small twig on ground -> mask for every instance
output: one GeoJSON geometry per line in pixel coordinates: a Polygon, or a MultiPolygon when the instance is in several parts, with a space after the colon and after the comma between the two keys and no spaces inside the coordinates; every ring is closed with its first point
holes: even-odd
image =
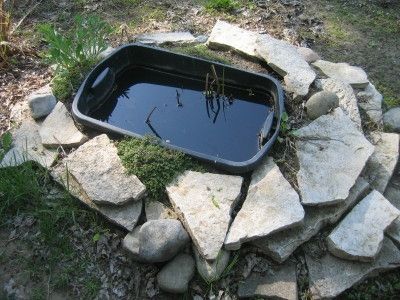
{"type": "Polygon", "coordinates": [[[151,122],[150,119],[151,116],[157,107],[155,106],[148,115],[145,122],[148,124],[151,122]]]}

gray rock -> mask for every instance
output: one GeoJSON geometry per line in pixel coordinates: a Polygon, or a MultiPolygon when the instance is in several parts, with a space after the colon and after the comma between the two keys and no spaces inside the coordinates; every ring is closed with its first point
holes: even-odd
{"type": "Polygon", "coordinates": [[[122,245],[124,249],[128,250],[136,261],[142,261],[142,260],[139,254],[139,249],[140,245],[139,238],[139,234],[141,227],[142,226],[137,226],[130,232],[126,235],[122,242],[122,245]]]}
{"type": "Polygon", "coordinates": [[[298,139],[296,143],[300,169],[297,175],[298,186],[302,197],[302,203],[306,205],[322,205],[338,203],[343,201],[348,197],[350,189],[355,183],[370,156],[374,152],[374,147],[364,136],[358,129],[355,123],[345,114],[341,108],[337,108],[331,114],[322,116],[307,126],[300,129],[295,132],[298,139]]]}
{"type": "Polygon", "coordinates": [[[378,124],[382,123],[382,106],[383,96],[376,90],[375,86],[370,83],[365,90],[358,93],[357,95],[359,107],[365,112],[372,121],[378,124]]]}
{"type": "Polygon", "coordinates": [[[316,61],[319,60],[320,60],[320,56],[315,52],[312,49],[304,47],[299,47],[298,46],[297,51],[303,58],[307,63],[311,63],[316,61]]]}
{"type": "Polygon", "coordinates": [[[209,37],[210,36],[204,35],[200,35],[196,37],[194,41],[196,43],[202,44],[206,43],[209,37]]]}
{"type": "MultiPolygon", "coordinates": [[[[392,179],[386,189],[384,195],[386,199],[390,201],[391,204],[395,207],[400,210],[400,178],[399,174],[396,174],[392,179]]],[[[392,238],[394,240],[400,245],[400,217],[398,217],[389,227],[386,232],[386,234],[392,238]]]]}
{"type": "Polygon", "coordinates": [[[398,217],[388,228],[386,231],[386,234],[395,241],[399,244],[400,244],[400,217],[398,217]]]}
{"type": "Polygon", "coordinates": [[[363,177],[371,183],[371,187],[383,194],[392,176],[398,160],[399,158],[399,146],[400,138],[399,134],[391,133],[376,132],[371,134],[372,143],[376,146],[374,152],[369,159],[363,172],[363,177]]]}
{"type": "Polygon", "coordinates": [[[193,247],[193,251],[195,255],[196,266],[198,272],[201,276],[203,280],[210,283],[214,282],[220,279],[220,277],[228,265],[229,264],[230,252],[225,250],[221,249],[218,255],[216,260],[212,261],[208,261],[203,258],[199,253],[195,247],[193,247]]]}
{"type": "Polygon", "coordinates": [[[256,42],[256,51],[257,55],[266,61],[270,67],[283,77],[284,75],[284,81],[286,85],[286,89],[290,92],[293,92],[295,96],[304,96],[308,94],[310,85],[314,82],[316,75],[314,71],[298,52],[296,47],[284,41],[278,40],[266,34],[259,36],[256,42]]]}
{"type": "Polygon", "coordinates": [[[351,86],[339,80],[328,78],[330,79],[322,79],[316,81],[316,86],[322,90],[334,93],[339,97],[339,105],[343,110],[347,114],[348,114],[352,121],[356,123],[359,129],[361,129],[361,120],[358,105],[357,99],[355,95],[351,86]]]}
{"type": "Polygon", "coordinates": [[[383,121],[385,126],[389,128],[388,129],[392,130],[396,132],[400,132],[400,107],[396,107],[387,111],[383,116],[383,121]]]}
{"type": "Polygon", "coordinates": [[[27,161],[35,161],[45,168],[49,168],[54,162],[58,156],[58,152],[55,150],[50,150],[43,147],[39,133],[39,126],[34,120],[23,121],[19,128],[11,130],[13,140],[12,147],[6,154],[0,164],[0,168],[4,167],[17,166],[27,161]]]}
{"type": "Polygon", "coordinates": [[[187,43],[191,43],[195,41],[195,37],[189,32],[158,32],[154,33],[151,33],[140,35],[136,37],[136,42],[143,43],[141,44],[156,45],[161,45],[171,43],[180,44],[187,43]]]}
{"type": "Polygon", "coordinates": [[[107,136],[106,134],[102,134],[85,143],[76,150],[70,154],[64,160],[68,166],[68,170],[93,202],[99,204],[118,205],[122,205],[132,201],[136,201],[142,198],[145,194],[146,188],[135,175],[128,175],[117,153],[117,149],[107,136]]]}
{"type": "Polygon", "coordinates": [[[358,204],[352,210],[339,224],[331,233],[327,238],[327,242],[329,251],[336,256],[344,259],[357,260],[367,262],[375,259],[381,248],[384,236],[384,232],[400,214],[400,211],[393,206],[382,194],[374,190],[358,204]]]}
{"type": "Polygon", "coordinates": [[[230,228],[225,241],[225,248],[229,250],[238,250],[242,243],[253,240],[301,223],[304,217],[304,211],[297,193],[283,176],[278,167],[274,162],[272,158],[268,157],[260,167],[254,172],[247,196],[241,208],[233,222],[230,228]]]}
{"type": "Polygon", "coordinates": [[[31,114],[34,119],[40,118],[48,115],[52,111],[55,106],[57,101],[53,94],[49,85],[46,85],[28,96],[28,104],[31,111],[31,114]]]}
{"type": "Polygon", "coordinates": [[[257,273],[254,273],[243,282],[239,283],[238,294],[239,298],[265,297],[269,299],[280,299],[297,300],[298,298],[296,272],[296,265],[292,262],[289,261],[285,263],[286,264],[273,266],[267,275],[263,276],[257,273]]]}
{"type": "Polygon", "coordinates": [[[336,297],[349,288],[360,282],[368,276],[372,276],[381,272],[393,269],[400,266],[400,251],[388,238],[384,239],[382,249],[377,258],[374,262],[364,263],[357,262],[340,259],[332,255],[328,254],[319,259],[315,259],[306,254],[306,262],[309,273],[309,281],[310,289],[313,299],[324,299],[336,297]]]}
{"type": "Polygon", "coordinates": [[[39,130],[39,134],[40,134],[43,145],[51,147],[56,147],[60,146],[65,147],[76,147],[82,144],[88,140],[88,138],[78,130],[70,114],[63,103],[58,102],[50,114],[47,116],[39,130]]]}
{"type": "Polygon", "coordinates": [[[350,85],[355,88],[366,88],[369,84],[368,77],[364,70],[359,67],[351,66],[346,63],[334,63],[327,61],[322,60],[318,60],[312,64],[328,77],[336,79],[344,82],[350,85]]]}
{"type": "Polygon", "coordinates": [[[214,26],[207,42],[208,47],[215,49],[233,50],[241,54],[255,58],[257,55],[255,51],[256,45],[256,41],[258,37],[257,33],[242,29],[237,26],[228,23],[220,20],[218,20],[214,26]]]}
{"type": "Polygon", "coordinates": [[[103,51],[99,53],[98,57],[101,59],[104,59],[111,55],[115,50],[116,49],[110,46],[108,48],[103,51]]]}
{"type": "Polygon", "coordinates": [[[173,260],[163,267],[161,271],[157,275],[157,282],[160,288],[165,291],[171,293],[185,293],[188,289],[188,285],[190,281],[194,275],[194,260],[190,255],[186,254],[181,254],[176,256],[173,260]]]}
{"type": "Polygon", "coordinates": [[[92,201],[82,187],[68,171],[65,161],[62,161],[61,163],[51,170],[51,174],[54,180],[63,186],[68,192],[90,208],[96,210],[111,222],[124,228],[130,231],[134,229],[138,221],[142,211],[142,201],[132,201],[123,206],[107,205],[98,205],[92,201]]]}
{"type": "Polygon", "coordinates": [[[162,203],[158,201],[149,201],[148,198],[145,204],[145,212],[147,221],[153,220],[164,219],[177,219],[177,215],[170,209],[165,205],[162,203]]]}
{"type": "Polygon", "coordinates": [[[173,183],[167,187],[167,193],[176,213],[178,214],[186,229],[189,233],[193,242],[203,257],[208,260],[215,260],[223,244],[231,219],[231,212],[240,196],[241,186],[243,181],[243,177],[198,172],[188,171],[183,174],[173,183]]]}
{"type": "Polygon", "coordinates": [[[305,104],[309,118],[313,120],[327,113],[333,109],[339,107],[339,99],[335,93],[325,91],[321,91],[316,93],[312,96],[309,99],[305,104]]]}
{"type": "Polygon", "coordinates": [[[145,223],[142,226],[139,233],[139,255],[144,260],[151,263],[168,261],[178,253],[191,240],[179,220],[162,219],[160,220],[152,220],[145,223]]]}
{"type": "Polygon", "coordinates": [[[370,185],[363,179],[359,177],[355,184],[351,189],[349,195],[346,200],[339,204],[322,207],[304,207],[305,213],[304,223],[293,228],[278,232],[267,237],[253,241],[253,244],[259,248],[263,252],[279,263],[281,263],[287,259],[299,246],[310,239],[320,231],[324,227],[327,225],[336,223],[343,214],[356,203],[360,198],[364,196],[370,185]]]}

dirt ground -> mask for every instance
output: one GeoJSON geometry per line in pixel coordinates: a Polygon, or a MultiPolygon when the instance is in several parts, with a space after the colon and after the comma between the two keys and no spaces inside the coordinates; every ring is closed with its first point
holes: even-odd
{"type": "MultiPolygon", "coordinates": [[[[51,81],[52,71],[40,55],[46,48],[37,31],[38,25],[44,23],[56,24],[60,29],[67,29],[76,14],[97,14],[106,20],[115,28],[109,43],[114,46],[134,41],[135,35],[145,32],[187,30],[196,35],[209,33],[217,19],[222,19],[261,33],[268,33],[297,45],[311,47],[327,60],[348,62],[363,67],[385,98],[385,109],[400,104],[400,79],[398,75],[400,67],[400,1],[366,0],[347,1],[343,0],[270,0],[265,7],[258,7],[251,1],[239,1],[239,8],[233,13],[224,13],[206,10],[202,0],[177,1],[135,0],[76,0],[72,1],[34,0],[15,0],[12,18],[14,26],[22,21],[9,40],[15,45],[10,61],[0,67],[0,135],[10,128],[10,112],[14,104],[24,100],[29,93],[51,81]]],[[[155,285],[155,277],[161,265],[148,265],[136,263],[120,247],[124,232],[107,223],[78,205],[76,222],[67,226],[60,234],[70,237],[71,242],[65,250],[62,245],[49,245],[44,242],[37,218],[33,215],[24,213],[10,216],[5,224],[0,224],[0,287],[4,287],[0,299],[177,299],[173,296],[159,293],[155,285]]],[[[237,258],[234,269],[221,281],[210,286],[197,276],[191,283],[189,293],[181,298],[190,299],[195,295],[217,299],[227,299],[224,295],[234,294],[238,282],[243,275],[255,268],[265,272],[271,262],[254,249],[244,248],[235,254],[237,258]]],[[[400,273],[396,271],[383,276],[381,280],[372,279],[350,291],[344,297],[350,299],[384,298],[388,295],[394,299],[400,289],[400,273]]],[[[260,72],[270,72],[257,63],[247,62],[233,54],[221,54],[240,67],[260,72]]],[[[308,299],[307,283],[299,282],[301,299],[308,299]]],[[[294,256],[301,267],[302,255],[298,250],[294,256]]],[[[289,112],[301,106],[301,102],[290,104],[289,112]]]]}

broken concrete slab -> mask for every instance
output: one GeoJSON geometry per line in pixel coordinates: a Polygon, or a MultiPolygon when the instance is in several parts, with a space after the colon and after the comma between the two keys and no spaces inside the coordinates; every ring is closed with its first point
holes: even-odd
{"type": "Polygon", "coordinates": [[[256,45],[256,41],[258,37],[257,33],[242,29],[237,26],[228,23],[220,20],[218,20],[214,26],[207,42],[207,46],[213,49],[233,50],[243,55],[255,58],[258,56],[255,51],[256,45]]]}
{"type": "Polygon", "coordinates": [[[327,61],[322,60],[318,60],[312,64],[328,77],[342,81],[350,85],[355,88],[366,88],[369,83],[368,76],[362,68],[358,67],[352,66],[346,63],[335,63],[327,61]]]}
{"type": "Polygon", "coordinates": [[[39,133],[41,137],[42,143],[44,146],[53,147],[57,147],[59,146],[71,148],[72,147],[76,147],[82,144],[88,140],[87,136],[81,133],[76,126],[70,114],[62,102],[58,102],[50,114],[46,118],[39,129],[39,133]]]}
{"type": "Polygon", "coordinates": [[[378,124],[382,123],[382,106],[383,96],[376,90],[375,86],[370,83],[366,88],[366,89],[357,93],[358,102],[359,106],[367,115],[372,121],[378,124]]]}
{"type": "Polygon", "coordinates": [[[12,138],[13,138],[12,147],[5,155],[3,159],[0,163],[0,168],[5,167],[17,166],[27,161],[34,161],[36,162],[45,168],[49,168],[54,162],[58,156],[57,150],[51,150],[43,147],[39,133],[39,125],[33,120],[26,120],[28,121],[23,121],[19,128],[11,130],[12,138]]]}
{"type": "Polygon", "coordinates": [[[193,242],[203,257],[208,260],[215,260],[223,244],[231,219],[231,212],[240,196],[241,186],[243,181],[243,177],[190,171],[186,171],[167,187],[167,192],[174,209],[192,238],[193,242]]]}
{"type": "Polygon", "coordinates": [[[286,85],[286,89],[290,92],[293,92],[297,96],[304,96],[308,94],[310,85],[314,82],[316,75],[314,71],[298,52],[296,47],[284,41],[278,40],[266,34],[258,36],[256,43],[256,52],[258,56],[267,62],[269,66],[279,74],[284,77],[284,81],[286,85]]]}
{"type": "Polygon", "coordinates": [[[400,267],[400,251],[388,238],[384,238],[382,249],[374,262],[364,263],[340,259],[328,253],[320,259],[313,258],[306,254],[306,263],[309,271],[310,289],[313,299],[324,299],[336,297],[346,290],[369,276],[377,274],[380,272],[389,270],[400,267]]]}
{"type": "Polygon", "coordinates": [[[337,108],[330,114],[321,116],[307,126],[300,129],[295,132],[297,139],[296,143],[300,169],[297,175],[298,184],[302,199],[303,205],[322,205],[333,204],[341,202],[348,197],[350,188],[354,185],[368,159],[374,151],[374,147],[364,136],[358,129],[355,123],[345,114],[341,108],[337,108]]]}
{"type": "Polygon", "coordinates": [[[105,133],[92,139],[81,146],[75,151],[71,153],[64,159],[64,163],[68,165],[68,170],[80,185],[90,199],[97,204],[114,205],[123,205],[131,201],[136,201],[142,199],[145,194],[146,188],[135,175],[128,175],[117,153],[117,149],[105,133]]]}
{"type": "Polygon", "coordinates": [[[375,260],[381,248],[384,237],[384,232],[393,222],[400,215],[400,211],[396,208],[381,194],[378,191],[374,190],[353,208],[349,214],[340,222],[327,238],[327,243],[329,251],[336,256],[345,259],[367,262],[375,260]]]}
{"type": "Polygon", "coordinates": [[[289,261],[282,265],[272,266],[268,273],[264,276],[257,273],[253,273],[243,282],[239,283],[238,294],[239,298],[244,298],[263,297],[274,299],[284,299],[297,300],[298,298],[297,286],[296,269],[295,263],[289,261]]]}
{"type": "Polygon", "coordinates": [[[272,233],[301,223],[304,217],[304,211],[297,193],[283,176],[278,167],[274,162],[272,157],[268,157],[254,173],[250,185],[247,196],[240,210],[234,220],[225,239],[225,248],[229,250],[238,250],[242,243],[266,236],[272,233]]]}
{"type": "Polygon", "coordinates": [[[343,110],[347,114],[350,116],[351,120],[357,124],[358,128],[361,129],[361,119],[358,106],[358,102],[353,90],[351,86],[341,81],[336,79],[329,78],[327,79],[322,79],[316,80],[315,85],[319,88],[325,91],[335,93],[339,98],[339,105],[343,110]]]}
{"type": "Polygon", "coordinates": [[[371,135],[372,144],[375,144],[375,150],[367,162],[362,176],[370,182],[372,188],[383,194],[392,176],[399,158],[399,149],[400,135],[395,133],[374,132],[371,135]]]}
{"type": "Polygon", "coordinates": [[[300,245],[309,240],[327,225],[336,223],[342,215],[357,203],[359,199],[365,195],[369,188],[369,183],[360,177],[357,179],[356,184],[352,187],[346,200],[339,204],[322,207],[304,207],[305,215],[303,224],[297,226],[292,228],[281,231],[264,238],[258,239],[251,243],[256,246],[263,252],[276,261],[281,263],[287,259],[300,245]]]}
{"type": "Polygon", "coordinates": [[[58,165],[52,169],[50,173],[55,181],[62,185],[72,195],[90,208],[95,210],[102,214],[107,219],[111,222],[124,228],[131,232],[134,229],[138,221],[142,211],[142,201],[132,201],[123,206],[109,205],[98,205],[92,201],[82,187],[68,171],[67,165],[63,161],[58,165]]]}
{"type": "Polygon", "coordinates": [[[166,44],[171,43],[177,44],[192,43],[195,41],[195,37],[189,32],[157,32],[153,33],[148,33],[140,35],[135,38],[136,42],[148,45],[162,45],[166,44]]]}

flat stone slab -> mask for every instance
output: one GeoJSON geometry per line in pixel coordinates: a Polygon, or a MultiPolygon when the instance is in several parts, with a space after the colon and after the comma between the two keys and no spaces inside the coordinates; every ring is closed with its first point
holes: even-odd
{"type": "Polygon", "coordinates": [[[359,106],[368,116],[372,121],[378,124],[382,123],[382,106],[383,96],[376,90],[375,86],[370,83],[365,90],[357,93],[358,102],[359,106]]]}
{"type": "Polygon", "coordinates": [[[55,97],[52,92],[50,85],[46,85],[32,93],[27,97],[29,107],[31,112],[31,116],[36,119],[46,116],[52,111],[55,106],[57,101],[55,97]]]}
{"type": "Polygon", "coordinates": [[[358,67],[352,66],[346,63],[335,63],[323,60],[319,60],[311,64],[314,66],[327,76],[335,79],[340,80],[350,85],[355,88],[363,88],[367,87],[369,83],[368,76],[362,68],[358,67]]]}
{"type": "Polygon", "coordinates": [[[128,231],[132,231],[135,227],[138,221],[142,211],[142,200],[136,201],[132,201],[123,206],[109,205],[99,205],[92,201],[82,187],[68,171],[65,162],[62,162],[50,171],[54,180],[63,186],[73,196],[92,209],[96,210],[111,222],[128,230],[128,231]]]}
{"type": "Polygon", "coordinates": [[[62,102],[58,102],[50,114],[46,118],[40,127],[39,132],[43,145],[51,147],[56,147],[60,146],[67,147],[76,147],[82,144],[88,140],[88,138],[78,130],[70,114],[62,102]]]}
{"type": "Polygon", "coordinates": [[[0,168],[5,167],[17,166],[27,161],[35,161],[45,168],[49,168],[54,162],[58,156],[58,151],[47,149],[43,147],[39,133],[39,125],[33,120],[26,120],[28,121],[23,121],[19,128],[11,130],[13,140],[12,147],[6,154],[0,164],[0,168]]]}
{"type": "Polygon", "coordinates": [[[195,41],[195,37],[189,32],[157,32],[155,33],[151,33],[140,35],[136,37],[136,42],[138,42],[144,44],[157,45],[161,45],[169,43],[190,43],[195,41]]]}
{"type": "Polygon", "coordinates": [[[117,205],[122,205],[132,201],[136,201],[142,198],[145,194],[146,188],[135,175],[128,175],[117,153],[117,149],[105,133],[92,139],[81,146],[75,151],[70,154],[64,160],[68,166],[68,170],[93,202],[98,204],[117,205]]]}
{"type": "Polygon", "coordinates": [[[280,299],[297,300],[298,298],[296,272],[296,265],[292,262],[289,261],[282,265],[272,266],[270,272],[264,276],[257,273],[253,273],[243,282],[239,284],[238,293],[239,298],[265,297],[269,299],[280,299]]]}
{"type": "Polygon", "coordinates": [[[256,239],[298,224],[304,219],[304,211],[297,193],[290,184],[284,177],[271,157],[268,157],[258,169],[253,173],[247,196],[241,208],[233,222],[230,228],[225,241],[225,248],[229,250],[238,250],[242,243],[256,239]]]}
{"type": "Polygon", "coordinates": [[[167,193],[176,213],[178,214],[186,229],[189,233],[195,246],[203,257],[208,260],[215,260],[223,244],[231,219],[231,212],[240,196],[241,186],[244,179],[239,176],[235,176],[187,171],[178,177],[174,183],[170,184],[167,188],[167,193]]]}
{"type": "Polygon", "coordinates": [[[390,133],[376,132],[371,134],[372,143],[375,145],[375,150],[369,159],[363,172],[363,177],[370,182],[372,188],[383,194],[392,176],[399,158],[399,149],[400,135],[395,133],[390,133]]]}
{"type": "Polygon", "coordinates": [[[297,179],[302,199],[303,205],[322,205],[333,204],[341,202],[348,197],[350,189],[355,183],[366,163],[368,159],[374,151],[374,147],[364,136],[358,129],[355,123],[345,114],[341,108],[337,108],[331,114],[321,116],[307,126],[300,129],[295,132],[297,139],[296,143],[300,169],[297,175],[297,179]]]}
{"type": "Polygon", "coordinates": [[[220,277],[225,270],[229,263],[230,252],[222,249],[218,255],[216,260],[212,261],[208,261],[201,256],[195,246],[193,250],[195,258],[197,270],[203,280],[210,283],[214,282],[220,279],[220,277]]]}
{"type": "Polygon", "coordinates": [[[255,51],[256,45],[256,41],[259,35],[254,32],[239,28],[239,27],[228,23],[224,21],[218,20],[214,26],[207,42],[207,46],[214,49],[233,50],[241,54],[255,58],[258,56],[255,51]]]}
{"type": "Polygon", "coordinates": [[[357,99],[351,86],[346,83],[336,79],[329,78],[327,79],[322,79],[316,80],[316,86],[321,89],[325,91],[335,93],[339,98],[339,105],[345,113],[349,115],[352,121],[356,123],[359,129],[361,129],[361,119],[357,99]]]}
{"type": "Polygon", "coordinates": [[[308,94],[310,85],[313,83],[316,78],[316,74],[298,51],[296,47],[284,41],[278,40],[267,34],[259,35],[259,36],[256,42],[256,51],[257,55],[266,61],[270,67],[283,77],[288,91],[300,96],[304,96],[308,94]]]}
{"type": "Polygon", "coordinates": [[[380,251],[384,237],[384,232],[400,214],[400,211],[396,208],[379,192],[374,190],[358,204],[352,210],[337,226],[327,238],[327,243],[329,251],[336,256],[346,259],[362,261],[366,262],[374,260],[380,251]]]}
{"type": "Polygon", "coordinates": [[[400,251],[388,238],[384,238],[382,249],[375,261],[367,263],[363,263],[340,259],[332,255],[328,254],[319,259],[315,259],[306,254],[306,262],[309,273],[309,281],[310,289],[313,299],[324,299],[336,297],[349,288],[365,279],[366,277],[375,275],[381,272],[393,269],[400,266],[400,251]]]}
{"type": "Polygon", "coordinates": [[[360,199],[367,191],[370,185],[361,177],[357,179],[356,183],[351,189],[348,197],[341,203],[324,207],[304,207],[305,215],[303,224],[297,226],[289,229],[284,230],[268,236],[268,237],[255,240],[253,244],[259,248],[263,252],[279,263],[281,263],[287,259],[299,246],[310,239],[320,231],[324,227],[329,224],[333,224],[337,222],[342,215],[360,199]]]}

